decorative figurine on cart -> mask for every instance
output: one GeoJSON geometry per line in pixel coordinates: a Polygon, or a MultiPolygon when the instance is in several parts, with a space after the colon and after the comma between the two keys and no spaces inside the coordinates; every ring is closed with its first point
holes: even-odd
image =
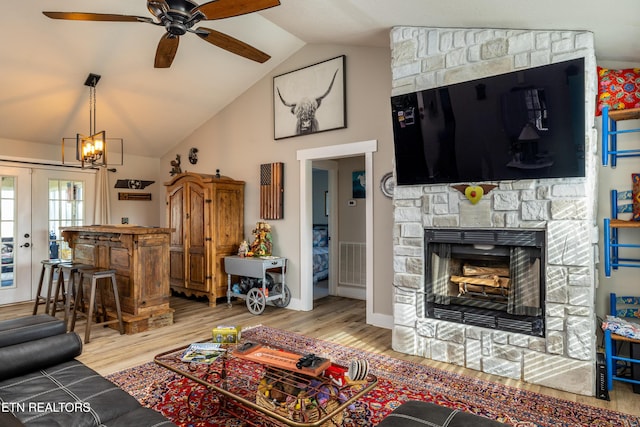
{"type": "Polygon", "coordinates": [[[245,240],[243,240],[239,246],[238,252],[238,256],[242,257],[246,257],[249,251],[249,246],[247,241],[245,240]]]}
{"type": "Polygon", "coordinates": [[[257,222],[255,228],[252,232],[256,238],[250,247],[250,251],[247,255],[256,257],[265,256],[271,256],[272,252],[272,242],[271,227],[268,223],[264,222],[257,222]]]}

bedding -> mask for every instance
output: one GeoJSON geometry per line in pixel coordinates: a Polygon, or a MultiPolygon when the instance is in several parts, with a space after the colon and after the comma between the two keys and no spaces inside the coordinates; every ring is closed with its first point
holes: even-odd
{"type": "Polygon", "coordinates": [[[328,225],[313,225],[313,283],[327,279],[329,271],[329,250],[328,243],[329,239],[328,232],[328,225]]]}

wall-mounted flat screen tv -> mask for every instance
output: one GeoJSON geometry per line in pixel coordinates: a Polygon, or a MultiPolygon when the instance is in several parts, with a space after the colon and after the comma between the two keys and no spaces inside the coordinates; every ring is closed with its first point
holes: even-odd
{"type": "Polygon", "coordinates": [[[398,185],[483,182],[509,180],[578,177],[585,177],[585,93],[584,58],[562,62],[391,97],[395,157],[396,181],[398,185]]]}

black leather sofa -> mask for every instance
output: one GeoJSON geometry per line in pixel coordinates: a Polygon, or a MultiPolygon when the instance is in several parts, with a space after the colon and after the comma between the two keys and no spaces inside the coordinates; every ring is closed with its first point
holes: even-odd
{"type": "Polygon", "coordinates": [[[376,426],[381,427],[489,427],[508,427],[508,425],[500,422],[476,415],[452,409],[428,402],[418,401],[409,401],[402,404],[391,413],[376,426]]]}
{"type": "Polygon", "coordinates": [[[67,333],[65,323],[49,315],[43,314],[0,321],[0,426],[88,426],[156,427],[175,426],[157,411],[141,406],[137,400],[74,358],[82,352],[82,342],[75,332],[67,333]]]}

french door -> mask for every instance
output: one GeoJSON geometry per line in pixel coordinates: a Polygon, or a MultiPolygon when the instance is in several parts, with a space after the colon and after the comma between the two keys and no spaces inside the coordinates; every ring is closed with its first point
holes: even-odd
{"type": "Polygon", "coordinates": [[[31,300],[32,296],[31,275],[32,264],[31,185],[31,170],[24,168],[9,168],[1,167],[0,172],[0,233],[2,262],[0,288],[0,304],[31,300]]]}
{"type": "Polygon", "coordinates": [[[70,257],[67,244],[61,241],[59,226],[83,225],[87,218],[93,218],[95,178],[95,172],[76,169],[9,167],[0,166],[0,226],[2,258],[2,269],[0,285],[0,305],[29,301],[35,298],[41,267],[41,261],[45,259],[70,257]]]}

